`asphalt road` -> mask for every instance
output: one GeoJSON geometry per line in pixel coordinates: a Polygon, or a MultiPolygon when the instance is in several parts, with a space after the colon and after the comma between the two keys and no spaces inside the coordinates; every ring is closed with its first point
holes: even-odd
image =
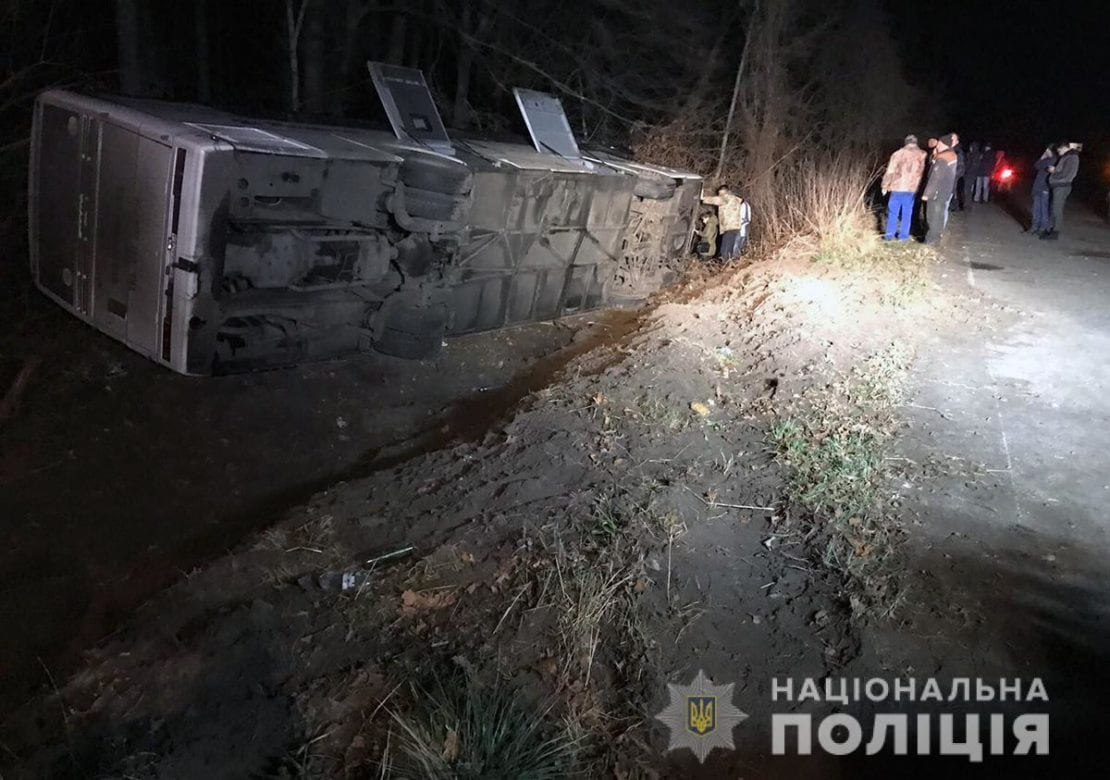
{"type": "MultiPolygon", "coordinates": [[[[1039,776],[1066,766],[1073,776],[1087,776],[1100,762],[1090,743],[1110,736],[1102,711],[1110,686],[1110,582],[1105,575],[1110,554],[1110,291],[1110,226],[1080,204],[1073,205],[1060,241],[1042,241],[1022,231],[1022,205],[1016,196],[1011,204],[980,205],[952,217],[937,278],[941,294],[966,297],[980,315],[928,335],[918,353],[905,412],[910,424],[900,453],[932,474],[901,486],[908,496],[910,571],[914,582],[904,612],[907,622],[871,632],[871,650],[904,675],[945,678],[1042,678],[1049,692],[1053,735],[1051,763],[1014,760],[1001,765],[1016,776],[1039,776]]],[[[1038,705],[1011,703],[1001,708],[1023,713],[1038,705]]]]}
{"type": "Polygon", "coordinates": [[[960,426],[966,434],[981,413],[994,423],[982,430],[982,447],[963,445],[962,450],[981,450],[993,473],[1004,474],[1003,485],[1012,504],[1010,522],[1018,529],[1069,543],[1105,548],[1109,542],[1106,505],[1110,495],[1110,360],[1110,226],[1078,205],[1070,213],[1061,241],[1042,241],[1024,232],[1012,209],[991,204],[953,217],[952,231],[944,247],[943,285],[955,293],[982,297],[983,320],[926,352],[921,371],[922,381],[948,387],[947,395],[933,399],[954,412],[973,415],[960,426]]]}

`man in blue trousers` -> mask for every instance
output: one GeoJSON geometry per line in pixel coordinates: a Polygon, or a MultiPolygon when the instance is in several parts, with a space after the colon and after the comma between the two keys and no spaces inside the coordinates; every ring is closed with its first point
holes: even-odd
{"type": "Polygon", "coordinates": [[[917,137],[911,134],[905,138],[904,146],[891,155],[881,185],[883,195],[889,194],[887,223],[884,240],[892,240],[896,237],[903,241],[909,239],[914,209],[915,195],[919,188],[925,166],[926,152],[919,147],[917,137]]]}
{"type": "Polygon", "coordinates": [[[1050,192],[1049,175],[1058,158],[1055,150],[1051,145],[1044,150],[1041,156],[1034,165],[1035,172],[1032,189],[1032,219],[1031,232],[1039,237],[1051,231],[1053,226],[1050,211],[1050,192]]]}

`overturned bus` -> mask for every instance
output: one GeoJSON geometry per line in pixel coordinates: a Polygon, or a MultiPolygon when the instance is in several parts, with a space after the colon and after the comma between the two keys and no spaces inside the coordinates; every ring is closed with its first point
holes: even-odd
{"type": "Polygon", "coordinates": [[[370,71],[393,131],[250,120],[199,106],[81,95],[58,90],[42,93],[35,106],[30,183],[31,270],[38,288],[81,319],[176,372],[201,375],[284,365],[371,349],[417,359],[435,353],[444,337],[544,319],[642,299],[671,280],[688,247],[702,181],[694,174],[638,164],[607,153],[580,151],[557,99],[539,92],[515,91],[533,145],[447,136],[420,71],[371,63],[370,71]]]}

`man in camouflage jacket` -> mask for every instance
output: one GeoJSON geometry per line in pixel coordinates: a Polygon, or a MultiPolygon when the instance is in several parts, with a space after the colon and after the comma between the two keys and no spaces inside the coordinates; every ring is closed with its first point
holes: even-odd
{"type": "Polygon", "coordinates": [[[905,138],[904,146],[891,155],[881,184],[882,194],[889,194],[887,224],[884,240],[894,240],[896,233],[899,240],[907,240],[910,235],[915,196],[920,184],[924,170],[927,153],[919,147],[916,136],[911,134],[905,138]]]}
{"type": "Polygon", "coordinates": [[[751,207],[743,198],[732,193],[728,185],[720,185],[717,196],[702,196],[703,203],[717,206],[721,241],[720,248],[721,258],[727,260],[732,259],[740,255],[746,244],[752,216],[751,207]]]}

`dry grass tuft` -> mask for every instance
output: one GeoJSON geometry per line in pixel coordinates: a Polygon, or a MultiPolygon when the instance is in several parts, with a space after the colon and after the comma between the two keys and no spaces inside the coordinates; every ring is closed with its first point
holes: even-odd
{"type": "Polygon", "coordinates": [[[389,774],[398,776],[454,780],[498,777],[543,780],[565,777],[573,773],[580,746],[578,738],[565,727],[549,718],[549,711],[527,703],[503,684],[482,685],[471,672],[455,671],[445,677],[436,677],[429,686],[413,686],[409,712],[392,716],[398,728],[398,756],[389,774]]]}
{"type": "Polygon", "coordinates": [[[761,209],[760,223],[765,236],[787,244],[798,240],[816,243],[818,258],[828,260],[868,256],[879,246],[879,239],[872,216],[866,206],[866,195],[876,173],[863,161],[847,156],[808,158],[777,173],[773,197],[761,209]]]}
{"type": "Polygon", "coordinates": [[[634,578],[630,570],[611,559],[603,570],[592,566],[569,565],[567,561],[555,560],[559,586],[559,629],[560,643],[566,671],[570,677],[580,679],[585,686],[589,686],[596,655],[601,641],[603,629],[621,606],[623,592],[631,586],[634,578]]]}
{"type": "Polygon", "coordinates": [[[790,502],[807,516],[810,536],[820,542],[822,564],[845,577],[846,588],[855,616],[891,616],[903,597],[897,556],[904,533],[884,499],[884,487],[889,477],[885,455],[898,424],[894,411],[900,399],[909,355],[897,345],[865,362],[845,381],[809,392],[771,427],[771,436],[781,460],[792,468],[789,490],[790,502]]]}

